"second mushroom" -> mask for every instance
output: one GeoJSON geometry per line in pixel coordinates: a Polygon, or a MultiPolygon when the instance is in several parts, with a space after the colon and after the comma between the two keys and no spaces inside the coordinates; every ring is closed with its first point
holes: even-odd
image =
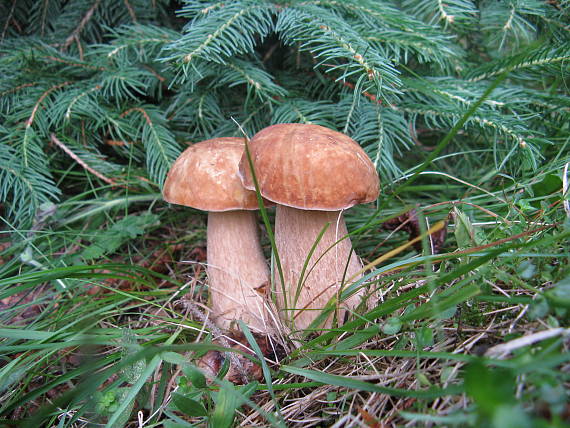
{"type": "MultiPolygon", "coordinates": [[[[264,129],[255,135],[248,144],[260,191],[263,197],[277,204],[275,223],[275,240],[283,271],[284,284],[276,284],[277,304],[285,320],[296,329],[304,330],[316,320],[320,312],[333,297],[338,297],[347,280],[352,277],[353,281],[360,277],[361,263],[353,251],[350,239],[339,240],[348,234],[341,212],[355,205],[374,201],[379,195],[379,178],[373,164],[362,148],[348,136],[321,126],[306,124],[277,124],[264,129]],[[319,235],[328,223],[327,229],[314,249],[319,235]]],[[[347,312],[359,305],[360,292],[340,303],[337,317],[341,324],[347,312]]],[[[246,188],[254,189],[251,172],[245,155],[240,162],[239,173],[246,188]]],[[[330,328],[332,324],[332,315],[320,327],[330,328]]]]}
{"type": "Polygon", "coordinates": [[[217,138],[192,145],[181,154],[169,171],[163,190],[164,199],[168,202],[208,211],[207,240],[207,268],[213,317],[216,324],[223,329],[228,329],[235,320],[243,320],[255,333],[270,334],[271,330],[265,294],[269,287],[269,270],[261,248],[258,236],[258,225],[254,211],[259,207],[255,193],[244,189],[237,175],[238,164],[244,150],[244,140],[240,138],[217,138]]]}

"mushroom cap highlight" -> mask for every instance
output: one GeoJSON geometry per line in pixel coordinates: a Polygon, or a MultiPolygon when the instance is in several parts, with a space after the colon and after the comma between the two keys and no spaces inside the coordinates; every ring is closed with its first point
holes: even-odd
{"type": "Polygon", "coordinates": [[[234,210],[254,210],[259,208],[255,192],[245,189],[242,184],[237,174],[239,162],[244,152],[245,142],[243,138],[224,137],[207,140],[194,144],[186,149],[176,160],[168,173],[163,189],[163,197],[167,202],[191,207],[207,211],[220,212],[234,210]]]}
{"type": "MultiPolygon", "coordinates": [[[[248,144],[261,194],[265,198],[276,203],[304,210],[336,211],[349,208],[357,204],[371,202],[378,198],[380,185],[378,174],[371,160],[361,147],[349,137],[339,132],[318,125],[306,124],[279,124],[270,126],[255,134],[248,144]]],[[[251,190],[254,186],[247,158],[244,153],[239,166],[239,171],[244,187],[251,190]]]]}

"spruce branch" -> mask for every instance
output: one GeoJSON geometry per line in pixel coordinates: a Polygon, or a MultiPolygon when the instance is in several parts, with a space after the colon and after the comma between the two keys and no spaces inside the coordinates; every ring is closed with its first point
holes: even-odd
{"type": "Polygon", "coordinates": [[[32,128],[37,112],[42,102],[53,92],[65,86],[72,84],[74,82],[66,81],[50,88],[42,94],[34,106],[30,115],[25,124],[25,129],[20,150],[23,157],[23,166],[27,168],[31,166],[32,159],[39,156],[43,158],[39,151],[33,141],[36,137],[36,135],[32,128]]]}
{"type": "Polygon", "coordinates": [[[416,58],[425,63],[432,62],[440,65],[444,68],[451,68],[454,59],[464,54],[453,42],[454,37],[444,32],[436,25],[428,25],[404,11],[393,6],[389,3],[366,0],[360,1],[317,0],[305,2],[301,4],[312,4],[332,9],[345,17],[351,26],[375,48],[387,56],[394,57],[394,60],[407,62],[412,58],[416,58]]]}
{"type": "Polygon", "coordinates": [[[220,89],[242,85],[246,85],[247,89],[246,104],[253,101],[252,98],[257,98],[260,102],[269,101],[273,101],[277,102],[280,98],[287,96],[287,90],[275,83],[274,79],[271,75],[261,68],[260,64],[256,64],[255,62],[235,59],[229,61],[223,66],[219,66],[215,67],[217,71],[217,79],[212,83],[211,87],[220,89]]]}
{"type": "Polygon", "coordinates": [[[95,11],[101,2],[101,0],[95,0],[91,7],[86,13],[78,25],[74,30],[67,38],[63,44],[62,50],[66,49],[72,44],[74,40],[76,40],[81,32],[87,24],[91,19],[95,11]]]}
{"type": "MultiPolygon", "coordinates": [[[[558,46],[553,46],[549,44],[543,45],[509,56],[492,61],[477,68],[469,72],[466,77],[470,81],[475,82],[490,78],[501,74],[505,72],[515,72],[529,70],[543,71],[549,67],[564,63],[570,60],[570,41],[558,46]]],[[[561,69],[553,69],[552,73],[558,73],[561,69]]]]}
{"type": "Polygon", "coordinates": [[[153,25],[139,25],[121,27],[113,31],[114,39],[110,44],[98,45],[93,55],[102,55],[115,62],[119,66],[124,63],[129,64],[135,60],[141,62],[148,62],[155,61],[161,50],[165,45],[174,41],[180,36],[178,32],[165,28],[158,27],[153,25]]]}
{"type": "Polygon", "coordinates": [[[281,11],[275,28],[283,42],[289,45],[295,46],[299,45],[300,50],[310,51],[318,62],[314,68],[323,66],[327,72],[339,71],[340,75],[337,80],[346,80],[352,76],[357,79],[364,76],[368,83],[364,85],[363,90],[375,92],[385,98],[393,99],[398,90],[400,83],[398,72],[387,58],[371,47],[367,41],[351,28],[351,26],[339,17],[325,9],[310,5],[303,5],[296,7],[291,7],[281,11]]]}
{"type": "Polygon", "coordinates": [[[92,174],[94,175],[103,181],[113,186],[117,186],[117,183],[113,180],[107,177],[88,165],[68,147],[56,137],[56,135],[52,133],[50,137],[51,141],[59,147],[76,162],[82,167],[92,174]]]}
{"type": "Polygon", "coordinates": [[[97,66],[85,63],[74,61],[67,59],[63,58],[59,58],[51,55],[47,55],[42,57],[43,58],[52,61],[57,62],[73,67],[78,67],[92,70],[97,71],[105,71],[106,69],[105,67],[97,66]]]}
{"type": "Polygon", "coordinates": [[[426,170],[431,163],[437,156],[452,140],[463,126],[470,120],[471,116],[475,113],[485,100],[488,96],[489,97],[496,87],[506,78],[507,74],[503,74],[490,85],[476,102],[472,104],[468,110],[461,116],[451,129],[451,131],[445,135],[428,157],[414,172],[408,181],[398,189],[397,193],[399,193],[406,187],[413,183],[419,176],[421,172],[426,170]]]}
{"type": "Polygon", "coordinates": [[[170,61],[182,66],[185,74],[189,74],[193,60],[200,59],[224,64],[233,56],[253,51],[258,39],[263,39],[273,27],[272,19],[275,9],[272,5],[261,2],[247,0],[242,2],[231,2],[194,19],[192,23],[187,27],[184,35],[178,40],[168,45],[165,49],[164,61],[170,61]]]}
{"type": "Polygon", "coordinates": [[[136,25],[137,23],[137,19],[136,14],[132,6],[130,5],[129,0],[123,0],[126,7],[132,20],[136,25]]]}
{"type": "MultiPolygon", "coordinates": [[[[71,113],[75,104],[76,104],[85,97],[90,95],[92,92],[101,90],[103,86],[99,85],[95,85],[94,87],[84,92],[82,92],[73,98],[69,104],[66,110],[65,117],[68,121],[71,117],[71,113]]],[[[93,106],[96,108],[97,110],[97,106],[93,106]]]]}
{"type": "Polygon", "coordinates": [[[0,141],[0,200],[6,208],[8,218],[13,219],[16,225],[25,227],[31,223],[39,206],[43,203],[51,202],[57,199],[61,193],[53,181],[48,168],[38,169],[22,166],[22,160],[15,149],[0,141]]]}
{"type": "Polygon", "coordinates": [[[135,126],[135,135],[140,137],[145,148],[146,156],[146,164],[150,177],[161,187],[165,179],[170,166],[179,155],[180,149],[177,143],[171,133],[165,125],[164,120],[160,112],[156,110],[154,106],[134,107],[127,110],[119,116],[124,118],[134,112],[139,113],[144,120],[141,124],[135,126]]]}
{"type": "Polygon", "coordinates": [[[297,123],[316,124],[333,128],[335,127],[334,120],[334,116],[335,104],[329,101],[310,101],[300,98],[296,99],[290,99],[282,103],[274,109],[271,122],[272,124],[285,123],[297,123]]]}
{"type": "Polygon", "coordinates": [[[430,24],[436,24],[440,25],[444,28],[455,26],[466,28],[474,24],[478,11],[474,3],[470,0],[404,0],[403,7],[407,10],[414,13],[414,14],[430,24]]]}
{"type": "Polygon", "coordinates": [[[538,30],[537,21],[547,14],[546,3],[538,0],[513,0],[511,1],[487,2],[482,5],[481,12],[481,29],[487,36],[486,42],[493,48],[500,52],[511,51],[518,48],[523,44],[527,44],[536,39],[538,30]]]}
{"type": "Polygon", "coordinates": [[[53,92],[65,86],[72,84],[74,82],[68,81],[53,86],[49,89],[43,93],[36,103],[33,108],[30,116],[26,122],[26,128],[31,127],[34,121],[37,112],[43,100],[53,92]]]}
{"type": "MultiPolygon", "coordinates": [[[[0,58],[0,122],[1,142],[20,164],[4,174],[23,189],[30,175],[54,187],[45,146],[53,133],[79,160],[114,182],[123,164],[145,167],[152,182],[159,186],[180,149],[178,142],[232,135],[237,132],[229,118],[234,116],[250,135],[273,123],[292,122],[316,123],[346,132],[363,146],[384,179],[400,177],[410,163],[406,151],[416,142],[428,147],[436,135],[448,133],[485,92],[490,80],[510,70],[509,79],[497,86],[465,123],[454,139],[464,152],[475,150],[490,154],[485,158],[518,177],[528,165],[537,165],[567,137],[570,114],[564,68],[570,57],[565,5],[525,0],[496,0],[497,17],[489,16],[489,4],[464,0],[411,0],[397,3],[368,0],[295,0],[285,3],[268,0],[185,1],[176,19],[170,19],[169,0],[49,0],[28,2],[7,1],[2,4],[0,58]],[[499,38],[506,34],[503,54],[490,34],[496,26],[499,38]],[[540,33],[541,45],[531,43],[540,33]]],[[[57,156],[57,163],[76,164],[75,157],[57,156]]],[[[34,195],[35,203],[51,196],[34,195]]]]}
{"type": "Polygon", "coordinates": [[[16,87],[8,89],[4,92],[0,92],[0,97],[4,98],[5,97],[21,90],[22,89],[32,87],[38,85],[38,82],[32,82],[28,83],[25,83],[16,87]]]}
{"type": "Polygon", "coordinates": [[[5,39],[7,31],[8,31],[9,25],[14,15],[15,8],[16,6],[17,0],[12,0],[12,4],[10,10],[7,15],[5,19],[5,23],[4,27],[2,31],[2,34],[0,38],[0,42],[1,42],[5,39]]]}

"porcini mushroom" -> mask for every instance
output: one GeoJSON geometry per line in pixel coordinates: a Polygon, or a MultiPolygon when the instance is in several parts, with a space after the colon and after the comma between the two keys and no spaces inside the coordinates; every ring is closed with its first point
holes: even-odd
{"type": "MultiPolygon", "coordinates": [[[[354,252],[349,238],[336,242],[348,234],[341,211],[358,204],[374,201],[379,195],[379,177],[373,164],[362,148],[348,136],[321,126],[308,124],[278,124],[266,128],[255,135],[248,144],[260,191],[263,197],[277,204],[275,224],[275,241],[283,271],[285,296],[281,295],[281,285],[276,285],[277,303],[287,322],[294,321],[295,329],[305,329],[314,321],[330,299],[340,292],[344,279],[358,279],[362,264],[354,252]],[[316,247],[301,278],[307,258],[320,233],[328,222],[328,227],[316,247]]],[[[250,189],[255,188],[247,159],[244,155],[240,163],[239,173],[245,188],[250,189]]],[[[337,314],[341,323],[347,310],[356,307],[360,300],[356,293],[343,302],[337,314]]],[[[321,326],[327,328],[331,326],[332,314],[321,326]]]]}
{"type": "Polygon", "coordinates": [[[258,233],[258,226],[254,210],[258,208],[256,193],[244,189],[237,175],[238,164],[244,150],[244,138],[217,138],[196,143],[184,151],[175,162],[169,172],[163,188],[163,197],[168,202],[208,211],[207,238],[207,269],[214,322],[220,327],[226,329],[236,320],[242,320],[254,331],[260,333],[269,333],[270,329],[265,296],[270,279],[269,270],[260,245],[258,233]]]}

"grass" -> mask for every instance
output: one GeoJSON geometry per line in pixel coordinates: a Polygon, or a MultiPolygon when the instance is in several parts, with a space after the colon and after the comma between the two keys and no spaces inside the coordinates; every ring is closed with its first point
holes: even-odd
{"type": "MultiPolygon", "coordinates": [[[[277,366],[263,362],[263,379],[240,387],[223,380],[224,366],[216,379],[206,379],[194,362],[209,350],[222,348],[211,342],[216,333],[196,314],[208,306],[205,270],[205,213],[167,205],[153,191],[134,193],[123,188],[100,187],[71,197],[57,207],[47,205],[30,230],[18,230],[5,223],[1,242],[0,295],[0,426],[238,426],[420,426],[569,427],[570,337],[568,309],[570,305],[570,213],[564,210],[562,188],[565,154],[552,152],[539,170],[520,180],[500,174],[477,158],[489,154],[453,152],[448,145],[446,151],[417,163],[400,182],[386,185],[377,209],[371,206],[356,207],[345,215],[357,252],[369,263],[361,284],[375,304],[360,310],[345,324],[318,335],[309,335],[300,348],[292,350],[277,366]],[[406,233],[384,230],[382,223],[407,211],[415,206],[422,230],[420,251],[413,248],[406,233]],[[436,254],[432,254],[427,229],[446,219],[447,238],[436,254]]],[[[257,357],[262,354],[246,326],[241,326],[257,357]]]]}

